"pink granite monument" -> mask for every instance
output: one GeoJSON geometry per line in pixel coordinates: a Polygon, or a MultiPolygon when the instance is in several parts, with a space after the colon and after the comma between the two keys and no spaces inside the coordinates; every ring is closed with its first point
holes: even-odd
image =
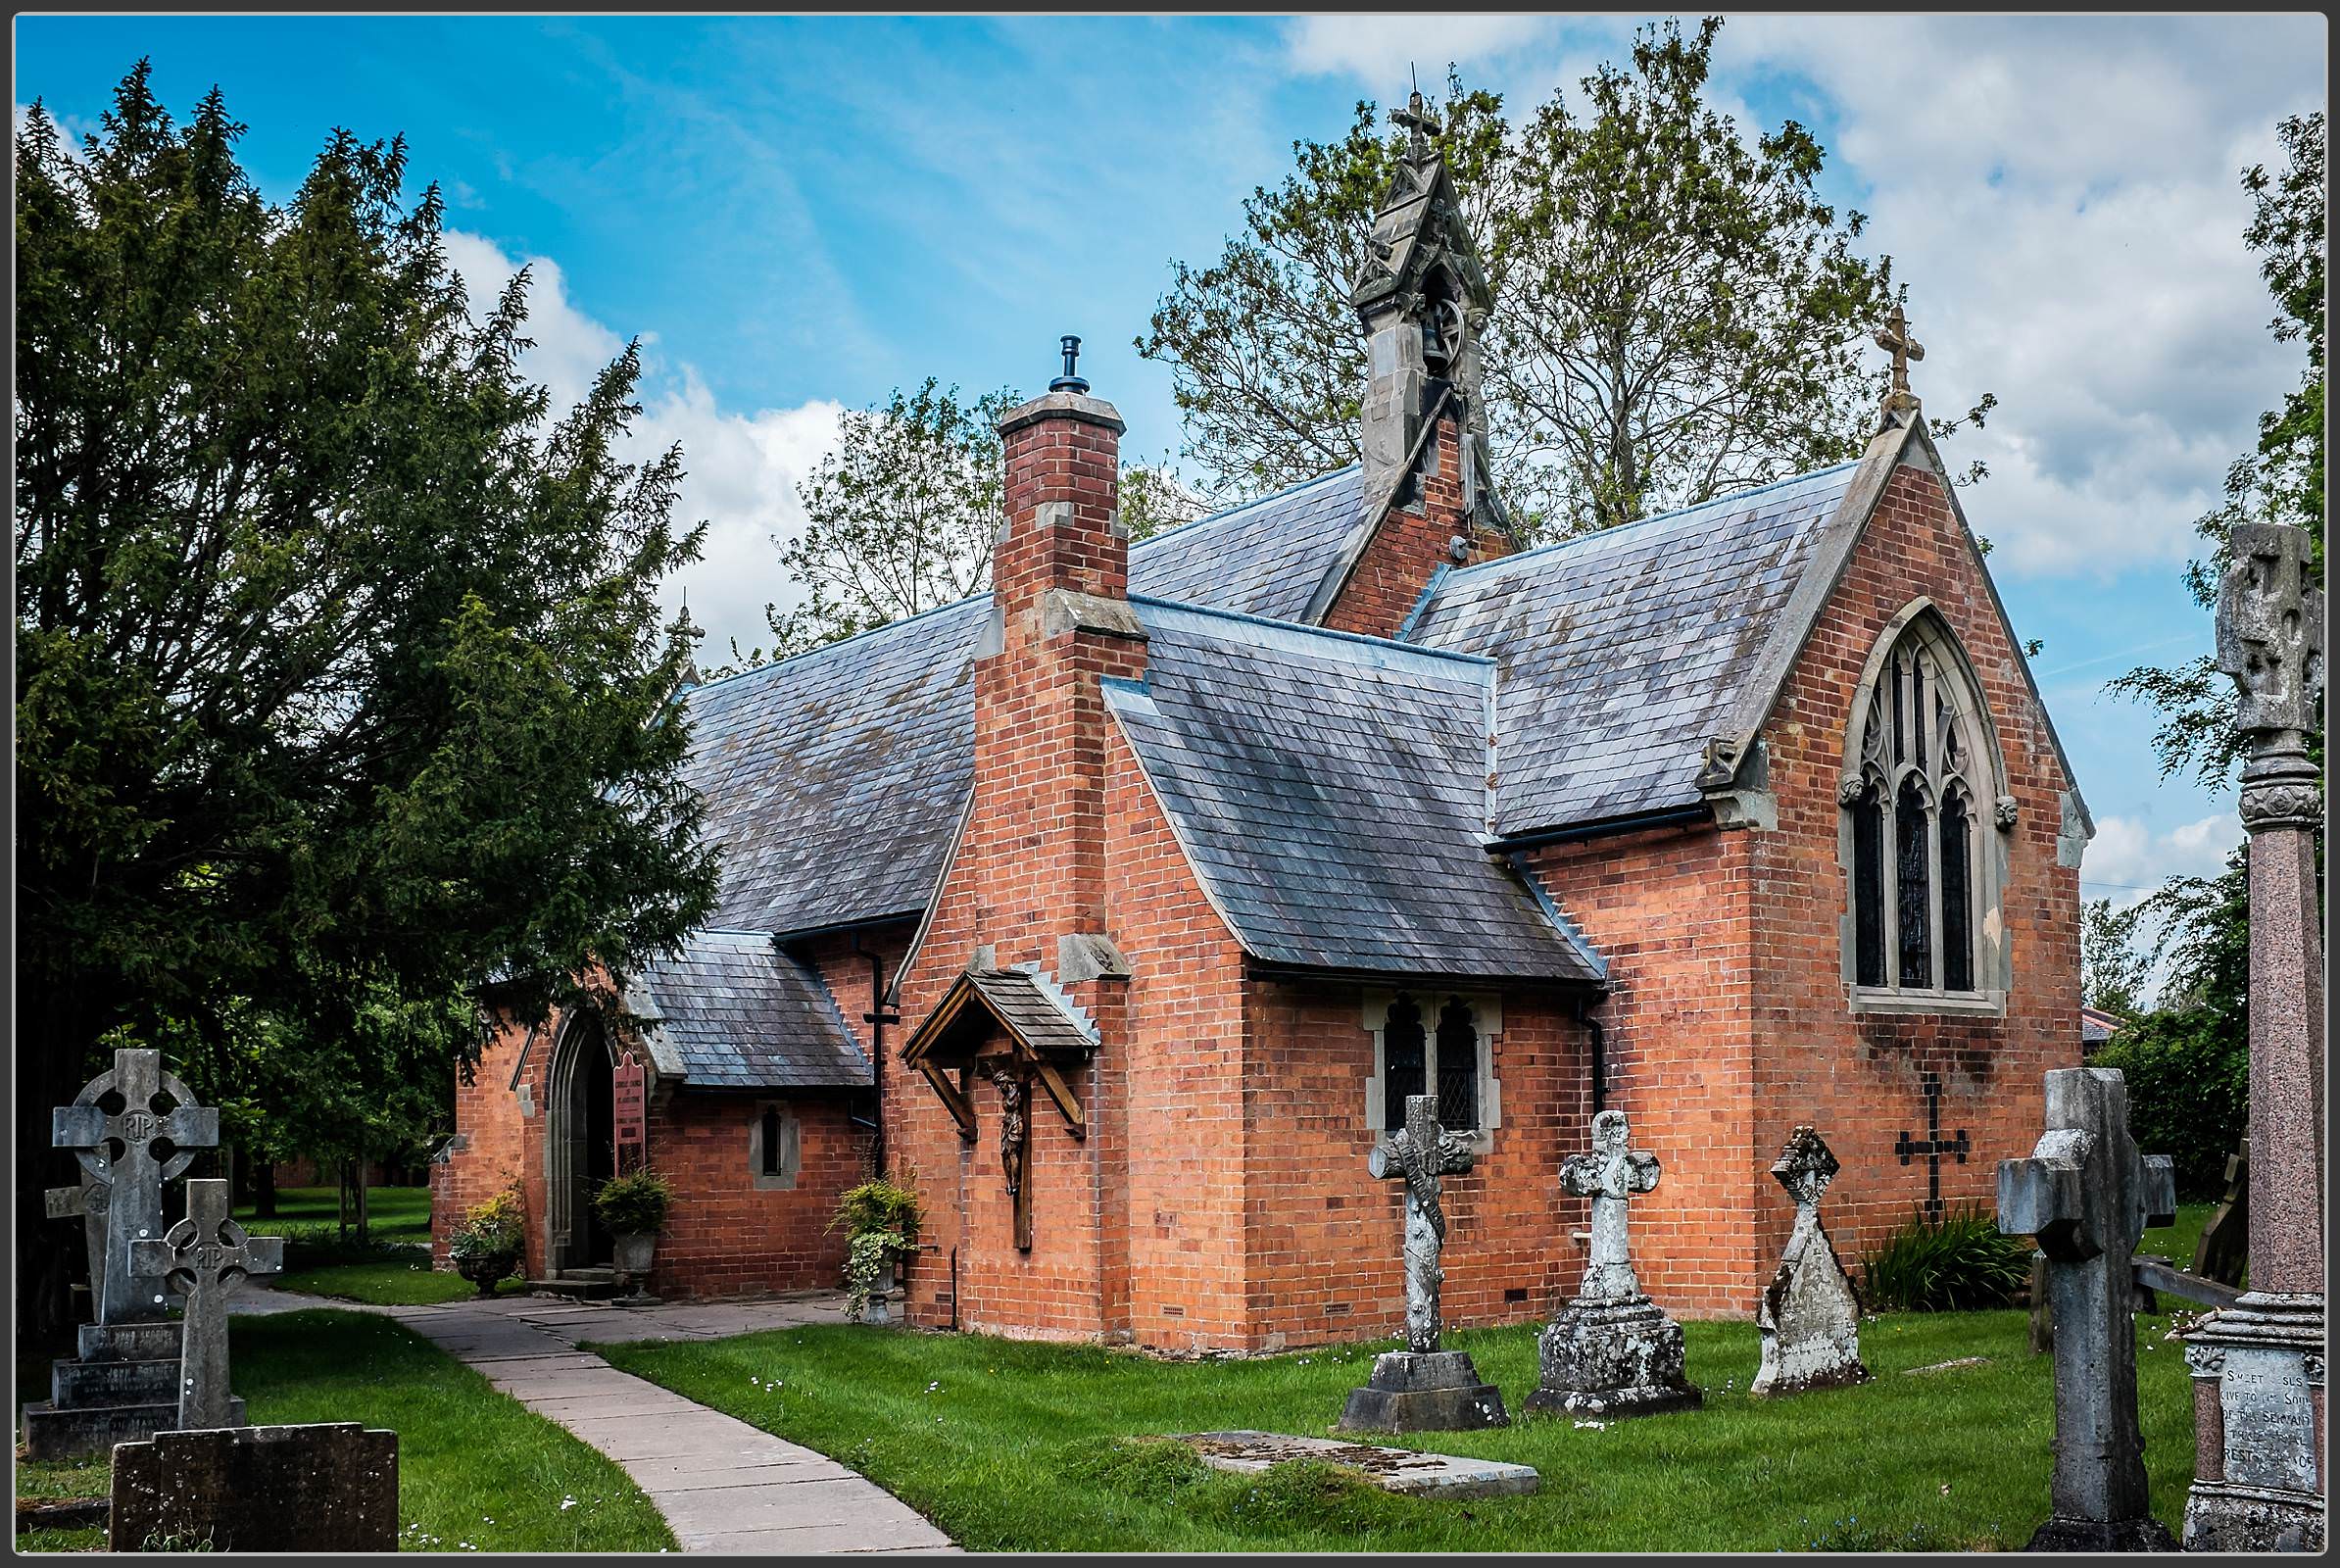
{"type": "Polygon", "coordinates": [[[2237,720],[2251,752],[2241,783],[2240,813],[2249,836],[2250,959],[2249,1292],[2187,1336],[2197,1409],[2197,1473],[2186,1506],[2183,1540],[2188,1550],[2321,1550],[2324,1541],[2324,1270],[2321,1200],[2323,1127],[2321,942],[2314,836],[2321,819],[2320,774],[2305,749],[2322,680],[2324,604],[2309,573],[2310,540],[2302,528],[2279,524],[2243,524],[2230,533],[2232,564],[2221,584],[2217,616],[2218,663],[2238,685],[2237,720]]]}

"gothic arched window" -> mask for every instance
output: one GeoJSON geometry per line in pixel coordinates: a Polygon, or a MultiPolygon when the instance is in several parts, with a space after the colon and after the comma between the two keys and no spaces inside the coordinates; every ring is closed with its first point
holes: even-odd
{"type": "Polygon", "coordinates": [[[1458,998],[1450,1000],[1439,1015],[1437,1039],[1438,1120],[1442,1128],[1476,1130],[1479,1124],[1478,1091],[1480,1068],[1479,1037],[1472,1009],[1458,998]]]}
{"type": "Polygon", "coordinates": [[[1408,1098],[1424,1095],[1436,1097],[1438,1123],[1447,1131],[1474,1134],[1484,1151],[1500,1123],[1500,1084],[1495,1074],[1494,1046],[1503,1029],[1500,998],[1494,995],[1368,992],[1362,1021],[1374,1040],[1373,1072],[1367,1083],[1367,1113],[1377,1134],[1403,1128],[1408,1098]]]}
{"type": "Polygon", "coordinates": [[[1996,850],[1978,834],[1979,803],[1988,802],[2003,826],[2012,820],[2012,802],[2001,794],[1997,756],[1978,689],[1949,628],[1931,608],[1921,605],[1900,618],[1858,692],[1840,795],[1845,816],[1843,839],[1850,906],[1847,924],[1848,969],[1857,1000],[1877,1004],[1895,996],[1979,1001],[2004,988],[1999,966],[1996,850]]]}

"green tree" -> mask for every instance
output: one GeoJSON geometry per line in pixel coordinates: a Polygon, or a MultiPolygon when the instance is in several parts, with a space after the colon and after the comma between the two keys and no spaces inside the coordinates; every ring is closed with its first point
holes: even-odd
{"type": "MultiPolygon", "coordinates": [[[[807,516],[804,527],[793,539],[775,539],[784,570],[803,592],[799,605],[785,612],[765,607],[774,649],[732,650],[733,662],[713,672],[722,675],[813,649],[982,592],[990,586],[994,542],[1004,516],[1003,449],[995,424],[1024,399],[1003,387],[968,403],[930,377],[912,394],[895,390],[884,405],[844,415],[837,444],[797,488],[807,516]]],[[[1119,509],[1134,540],[1192,519],[1203,509],[1167,464],[1122,466],[1119,509]]]]}
{"type": "MultiPolygon", "coordinates": [[[[1489,440],[1507,506],[1524,533],[1544,538],[1616,523],[1854,455],[1872,428],[1884,371],[1863,368],[1864,344],[1894,300],[1889,257],[1871,263],[1853,252],[1867,220],[1818,200],[1823,147],[1794,120],[1749,142],[1704,99],[1718,18],[1686,38],[1675,23],[1641,29],[1628,70],[1606,65],[1584,79],[1582,112],[1557,93],[1513,132],[1496,94],[1467,89],[1452,71],[1437,145],[1450,165],[1494,295],[1484,356],[1489,440]]],[[[1138,350],[1172,367],[1187,447],[1216,500],[1259,495],[1355,460],[1364,364],[1348,299],[1374,218],[1406,138],[1380,130],[1371,104],[1360,103],[1343,141],[1294,143],[1296,168],[1274,192],[1259,187],[1243,205],[1243,228],[1206,270],[1178,265],[1138,350]]],[[[1986,396],[1962,419],[1933,421],[1938,436],[1982,420],[1995,401],[1986,396]]]]}
{"type": "MultiPolygon", "coordinates": [[[[700,543],[670,525],[680,454],[621,462],[639,363],[631,346],[565,416],[521,375],[526,274],[475,318],[443,251],[437,188],[407,199],[405,147],[334,132],[289,202],[266,200],[235,160],[236,124],[215,89],[182,127],[157,103],[141,62],[75,156],[37,103],[17,134],[18,1135],[26,1151],[48,1146],[47,1119],[117,1042],[208,1043],[211,1092],[274,1104],[315,1085],[236,1078],[236,1061],[267,1063],[279,1048],[250,1037],[268,1020],[295,1033],[310,1081],[366,1060],[369,1008],[441,1008],[493,975],[517,1008],[542,1013],[598,958],[619,972],[674,945],[712,907],[717,861],[698,836],[704,808],[679,775],[689,737],[667,705],[690,655],[679,625],[660,626],[657,587],[700,543]]],[[[19,1323],[35,1333],[65,1322],[66,1229],[41,1222],[38,1181],[19,1182],[19,1323]]],[[[475,1030],[444,1047],[475,1054],[475,1030]]]]}
{"type": "Polygon", "coordinates": [[[2140,948],[2136,935],[2143,906],[2116,910],[2109,899],[2082,905],[2080,940],[2082,998],[2087,1005],[2127,1018],[2143,1012],[2153,956],[2140,948]]]}

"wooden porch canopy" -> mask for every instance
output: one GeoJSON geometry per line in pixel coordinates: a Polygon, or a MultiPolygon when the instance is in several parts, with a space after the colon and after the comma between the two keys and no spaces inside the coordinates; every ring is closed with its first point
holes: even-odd
{"type": "Polygon", "coordinates": [[[1059,1070],[1086,1062],[1098,1047],[1094,1022],[1033,968],[971,970],[961,975],[902,1047],[901,1060],[920,1073],[955,1119],[962,1137],[971,1141],[978,1135],[974,1108],[966,1093],[949,1075],[949,1070],[968,1066],[980,1055],[1006,1055],[1044,1088],[1076,1138],[1086,1138],[1085,1114],[1059,1070]]]}

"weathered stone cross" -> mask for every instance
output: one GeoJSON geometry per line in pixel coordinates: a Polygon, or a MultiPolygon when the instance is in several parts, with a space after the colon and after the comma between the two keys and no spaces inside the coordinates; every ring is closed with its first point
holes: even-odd
{"type": "Polygon", "coordinates": [[[1657,1157],[1645,1152],[1629,1151],[1630,1131],[1625,1112],[1605,1109],[1593,1118],[1591,1152],[1567,1158],[1561,1169],[1562,1188],[1568,1195],[1591,1198],[1589,1259],[1578,1298],[1594,1301],[1630,1300],[1641,1295],[1630,1256],[1627,1208],[1632,1197],[1652,1192],[1659,1183],[1661,1168],[1657,1157]]]}
{"type": "Polygon", "coordinates": [[[280,1237],[249,1237],[232,1219],[227,1180],[199,1178],[186,1183],[187,1214],[161,1239],[137,1241],[130,1247],[132,1265],[143,1278],[166,1277],[186,1298],[179,1397],[180,1430],[214,1429],[229,1425],[231,1397],[228,1371],[226,1296],[243,1277],[276,1274],[282,1267],[283,1242],[280,1237]]]}
{"type": "Polygon", "coordinates": [[[105,1263],[110,1185],[86,1173],[78,1184],[44,1190],[45,1213],[48,1219],[82,1218],[93,1314],[101,1297],[105,1263]]]}
{"type": "Polygon", "coordinates": [[[2046,1129],[2029,1158],[2002,1160],[1998,1170],[1998,1227],[2008,1235],[2031,1235],[2045,1256],[2055,1339],[2055,1436],[2051,1517],[2029,1543],[2032,1550],[2174,1549],[2174,1543],[2150,1512],[2138,1416],[2130,1259],[2145,1228],[2172,1221],[2173,1180],[2168,1157],[2139,1155],[2128,1127],[2125,1084],[2118,1070],[2082,1067],[2046,1073],[2046,1129]]]}
{"type": "Polygon", "coordinates": [[[1420,163],[1429,158],[1431,139],[1438,132],[1438,120],[1427,110],[1423,96],[1416,90],[1410,93],[1406,108],[1391,113],[1391,122],[1411,132],[1408,154],[1410,161],[1420,163]]]}
{"type": "Polygon", "coordinates": [[[1910,361],[1923,361],[1925,348],[1910,336],[1903,307],[1896,303],[1885,326],[1875,331],[1873,340],[1893,355],[1891,390],[1883,405],[1889,411],[1914,410],[1920,402],[1911,392],[1908,370],[1910,361]]]}
{"type": "Polygon", "coordinates": [[[159,1051],[127,1047],[116,1052],[114,1068],[90,1081],[72,1105],[54,1108],[52,1146],[73,1151],[84,1171],[109,1187],[103,1274],[92,1281],[97,1322],[111,1324],[164,1316],[165,1298],[160,1290],[136,1281],[128,1256],[132,1243],[153,1238],[162,1225],[162,1183],[182,1173],[198,1149],[218,1146],[219,1117],[217,1108],[197,1106],[182,1082],[162,1069],[159,1051]],[[156,1107],[165,1095],[174,1103],[166,1114],[156,1107]],[[110,1097],[120,1100],[120,1110],[110,1112],[104,1103],[110,1097]]]}
{"type": "Polygon", "coordinates": [[[1475,1159],[1468,1136],[1444,1132],[1438,1123],[1436,1095],[1407,1096],[1405,1127],[1375,1145],[1368,1157],[1369,1172],[1376,1179],[1405,1181],[1404,1260],[1407,1298],[1406,1330],[1408,1348],[1420,1354],[1437,1350],[1440,1332],[1441,1250],[1446,1227],[1440,1200],[1442,1175],[1470,1170],[1475,1159]]]}
{"type": "Polygon", "coordinates": [[[1939,1113],[1941,1087],[1938,1075],[1928,1072],[1921,1075],[1927,1105],[1927,1137],[1923,1141],[1914,1141],[1906,1130],[1900,1134],[1894,1149],[1901,1164],[1907,1166],[1915,1156],[1923,1156],[1928,1160],[1928,1197],[1925,1205],[1927,1217],[1939,1223],[1945,1208],[1940,1190],[1940,1158],[1946,1153],[1955,1155],[1958,1162],[1965,1164],[1970,1148],[1967,1131],[1961,1127],[1950,1141],[1940,1138],[1939,1113]]]}

